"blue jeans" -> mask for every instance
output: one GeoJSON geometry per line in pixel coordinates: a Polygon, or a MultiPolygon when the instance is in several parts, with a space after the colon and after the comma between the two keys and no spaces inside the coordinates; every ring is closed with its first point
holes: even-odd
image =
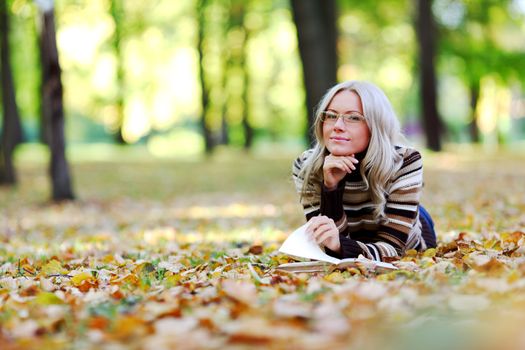
{"type": "Polygon", "coordinates": [[[422,236],[425,241],[428,248],[433,248],[437,246],[437,236],[434,227],[434,223],[430,215],[426,209],[421,205],[419,205],[420,220],[422,224],[422,236]]]}

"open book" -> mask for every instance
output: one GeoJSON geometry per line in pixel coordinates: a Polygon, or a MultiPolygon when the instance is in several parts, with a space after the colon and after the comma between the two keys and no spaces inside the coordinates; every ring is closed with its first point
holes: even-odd
{"type": "Polygon", "coordinates": [[[279,269],[294,272],[320,272],[324,271],[329,272],[339,268],[354,267],[362,267],[380,272],[384,272],[398,269],[397,267],[389,263],[374,261],[361,256],[357,258],[338,259],[328,255],[321,249],[319,245],[308,237],[306,233],[307,223],[293,232],[285,241],[278,251],[295,257],[312,259],[317,261],[299,262],[281,264],[276,268],[279,269]]]}

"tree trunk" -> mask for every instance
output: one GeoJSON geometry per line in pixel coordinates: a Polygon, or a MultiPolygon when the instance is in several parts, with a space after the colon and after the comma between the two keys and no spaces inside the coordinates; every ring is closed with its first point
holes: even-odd
{"type": "MultiPolygon", "coordinates": [[[[230,69],[233,65],[232,58],[232,53],[228,43],[228,34],[232,27],[232,20],[231,11],[227,11],[226,19],[225,17],[224,22],[225,23],[221,37],[222,43],[221,53],[222,65],[222,70],[221,83],[222,87],[221,100],[221,123],[218,143],[222,145],[228,145],[230,142],[228,116],[228,107],[231,95],[228,89],[228,81],[230,69]]],[[[231,6],[230,1],[225,1],[223,5],[226,6],[231,6]]]]}
{"type": "Polygon", "coordinates": [[[480,139],[479,138],[479,130],[477,122],[478,120],[477,105],[479,98],[480,90],[480,86],[479,81],[471,83],[469,88],[470,90],[470,100],[471,116],[471,120],[469,124],[469,130],[470,134],[471,142],[475,143],[479,143],[480,139]]]}
{"type": "Polygon", "coordinates": [[[117,129],[115,133],[115,141],[119,144],[126,144],[123,135],[124,111],[125,76],[122,49],[122,30],[123,6],[122,0],[111,0],[111,15],[114,21],[115,29],[112,42],[115,53],[117,73],[116,71],[117,94],[115,105],[117,116],[117,120],[116,125],[117,129]]]}
{"type": "Polygon", "coordinates": [[[325,93],[331,87],[337,82],[337,47],[336,49],[337,36],[335,2],[334,0],[291,0],[294,20],[297,28],[298,43],[303,69],[304,82],[306,90],[307,122],[306,138],[308,143],[312,144],[314,140],[314,136],[311,132],[314,121],[314,108],[325,93]]]}
{"type": "Polygon", "coordinates": [[[16,101],[15,90],[12,75],[10,60],[9,35],[9,16],[6,1],[2,0],[0,3],[0,68],[3,114],[3,120],[0,147],[0,184],[12,185],[16,183],[16,174],[12,158],[12,154],[15,148],[22,140],[22,129],[16,101]]]}
{"type": "Polygon", "coordinates": [[[417,33],[419,46],[420,76],[421,102],[423,117],[423,124],[427,141],[427,147],[432,150],[437,151],[441,150],[441,144],[442,124],[437,111],[437,100],[435,70],[434,59],[435,31],[434,19],[431,10],[432,0],[418,0],[417,33]]]}
{"type": "Polygon", "coordinates": [[[198,43],[199,65],[201,92],[201,97],[202,113],[200,123],[205,143],[205,150],[206,154],[211,154],[214,148],[214,144],[211,131],[208,124],[207,115],[209,104],[209,92],[204,65],[204,54],[205,26],[206,19],[205,18],[205,11],[208,0],[199,0],[197,3],[197,14],[199,27],[198,30],[198,43]]]}
{"type": "Polygon", "coordinates": [[[52,184],[52,199],[56,201],[74,199],[71,183],[69,169],[65,154],[64,116],[63,103],[63,89],[61,79],[61,72],[56,41],[54,14],[54,9],[49,7],[42,10],[42,25],[40,45],[41,51],[42,75],[42,103],[43,119],[46,124],[47,133],[50,135],[49,144],[51,156],[50,173],[52,184]]]}
{"type": "Polygon", "coordinates": [[[250,109],[249,97],[250,93],[250,76],[249,67],[247,62],[248,54],[248,43],[250,32],[248,28],[244,24],[246,8],[242,2],[239,13],[240,26],[242,26],[244,33],[244,37],[240,54],[241,55],[240,59],[241,59],[240,65],[243,73],[244,87],[242,94],[243,107],[242,122],[244,137],[244,144],[243,146],[245,150],[250,150],[253,143],[253,129],[249,121],[250,109]]]}
{"type": "Polygon", "coordinates": [[[222,106],[221,117],[221,121],[220,138],[219,143],[222,145],[228,145],[229,143],[229,129],[227,117],[227,110],[226,106],[222,106]]]}

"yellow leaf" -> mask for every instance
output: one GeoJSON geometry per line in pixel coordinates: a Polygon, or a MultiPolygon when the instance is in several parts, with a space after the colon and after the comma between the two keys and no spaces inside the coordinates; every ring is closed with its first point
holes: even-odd
{"type": "Polygon", "coordinates": [[[435,256],[436,254],[436,250],[435,248],[432,248],[428,249],[424,252],[423,257],[428,257],[430,258],[435,256]]]}
{"type": "Polygon", "coordinates": [[[88,281],[89,282],[94,280],[94,277],[88,272],[82,272],[78,274],[71,278],[71,283],[76,287],[80,286],[84,281],[88,281]]]}
{"type": "Polygon", "coordinates": [[[515,231],[511,233],[502,233],[501,236],[501,240],[504,242],[509,243],[511,242],[517,244],[520,240],[525,234],[525,233],[524,233],[520,231],[515,231]]]}
{"type": "Polygon", "coordinates": [[[164,280],[164,284],[165,282],[166,286],[170,287],[178,285],[180,280],[181,280],[181,276],[178,274],[168,275],[164,280]]]}
{"type": "Polygon", "coordinates": [[[36,297],[34,301],[38,304],[43,305],[49,305],[62,304],[64,303],[62,299],[61,299],[53,293],[49,292],[40,292],[36,297]]]}
{"type": "Polygon", "coordinates": [[[32,274],[34,275],[36,272],[35,268],[32,266],[28,264],[24,264],[23,266],[22,264],[22,269],[27,272],[27,273],[32,274]]]}
{"type": "Polygon", "coordinates": [[[52,259],[54,260],[49,261],[46,265],[42,266],[42,270],[41,270],[44,275],[57,274],[67,274],[68,272],[67,270],[62,267],[59,261],[52,259]]]}
{"type": "Polygon", "coordinates": [[[405,252],[405,256],[411,256],[409,257],[417,256],[418,253],[417,250],[413,249],[410,249],[405,252]]]}
{"type": "Polygon", "coordinates": [[[345,278],[340,271],[335,271],[325,276],[324,279],[330,282],[337,283],[341,283],[345,281],[345,278]]]}
{"type": "Polygon", "coordinates": [[[520,273],[516,270],[512,270],[508,276],[507,278],[507,282],[512,283],[513,283],[519,280],[520,278],[520,273]]]}
{"type": "Polygon", "coordinates": [[[382,282],[394,280],[395,278],[395,276],[390,273],[385,273],[387,274],[382,274],[377,276],[376,279],[377,280],[382,282]]]}
{"type": "Polygon", "coordinates": [[[483,245],[484,249],[488,249],[501,250],[500,241],[495,239],[493,239],[485,241],[483,245]]]}
{"type": "Polygon", "coordinates": [[[113,255],[109,254],[108,254],[102,258],[102,261],[109,264],[110,263],[114,263],[115,261],[115,259],[113,255]]]}

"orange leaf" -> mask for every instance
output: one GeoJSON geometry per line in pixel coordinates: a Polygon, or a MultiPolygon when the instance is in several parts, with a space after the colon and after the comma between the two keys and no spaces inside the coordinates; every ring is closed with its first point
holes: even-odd
{"type": "Polygon", "coordinates": [[[141,336],[147,334],[149,331],[145,321],[137,317],[133,316],[125,316],[119,318],[115,321],[115,325],[113,331],[114,335],[118,338],[128,338],[131,336],[136,335],[141,336]]]}
{"type": "Polygon", "coordinates": [[[76,275],[71,279],[71,283],[81,291],[83,292],[87,292],[88,290],[92,288],[96,288],[98,285],[98,281],[88,272],[80,272],[82,273],[76,275]]]}
{"type": "Polygon", "coordinates": [[[103,330],[107,328],[108,327],[110,322],[107,318],[100,316],[93,316],[87,321],[88,328],[95,329],[103,330]]]}

